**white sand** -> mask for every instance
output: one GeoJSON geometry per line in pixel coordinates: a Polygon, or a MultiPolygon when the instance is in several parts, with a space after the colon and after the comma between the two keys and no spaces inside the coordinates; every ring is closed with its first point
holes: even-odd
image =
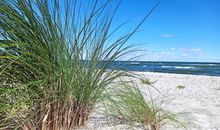
{"type": "MultiPolygon", "coordinates": [[[[154,85],[161,93],[167,96],[165,109],[166,109],[174,113],[184,113],[183,116],[185,120],[188,125],[188,130],[220,130],[220,77],[208,76],[189,75],[177,74],[154,73],[146,72],[135,72],[141,75],[146,78],[150,79],[151,81],[158,80],[154,85]],[[178,89],[177,86],[182,85],[186,87],[183,89],[178,89]]],[[[145,93],[149,92],[148,91],[147,87],[143,85],[140,81],[137,81],[141,89],[145,93]]],[[[119,125],[115,127],[106,127],[98,128],[103,130],[108,129],[124,129],[119,125]]],[[[168,127],[170,126],[165,126],[160,129],[165,130],[175,130],[178,128],[168,127]]],[[[154,91],[156,97],[153,98],[161,97],[162,96],[154,91]]],[[[99,129],[97,128],[89,128],[92,129],[99,129]]],[[[180,128],[177,129],[180,130],[180,128]]],[[[91,117],[94,118],[96,117],[91,117]]]]}
{"type": "Polygon", "coordinates": [[[199,130],[220,130],[220,77],[206,76],[190,75],[174,74],[152,73],[140,73],[142,74],[146,77],[152,80],[159,80],[154,84],[156,88],[157,88],[164,94],[168,93],[168,97],[172,98],[167,101],[169,104],[165,107],[172,112],[182,112],[186,113],[185,116],[185,120],[190,123],[189,124],[189,129],[194,130],[192,129],[199,130]],[[177,87],[178,85],[182,85],[186,87],[183,89],[178,89],[177,87]]]}

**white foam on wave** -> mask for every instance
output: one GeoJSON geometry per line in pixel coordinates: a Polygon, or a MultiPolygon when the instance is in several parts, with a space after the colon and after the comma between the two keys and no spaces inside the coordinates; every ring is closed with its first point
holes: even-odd
{"type": "Polygon", "coordinates": [[[138,62],[130,62],[130,64],[141,64],[138,62]]]}
{"type": "Polygon", "coordinates": [[[192,69],[196,67],[188,66],[161,66],[161,68],[170,68],[183,69],[192,69]]]}
{"type": "Polygon", "coordinates": [[[161,68],[172,68],[172,66],[161,66],[161,68]]]}
{"type": "Polygon", "coordinates": [[[219,66],[216,64],[208,64],[208,66],[219,66]]]}
{"type": "Polygon", "coordinates": [[[217,64],[184,64],[186,65],[199,66],[220,66],[217,64]]]}
{"type": "Polygon", "coordinates": [[[188,66],[174,66],[174,68],[179,69],[192,69],[196,67],[188,66]]]}

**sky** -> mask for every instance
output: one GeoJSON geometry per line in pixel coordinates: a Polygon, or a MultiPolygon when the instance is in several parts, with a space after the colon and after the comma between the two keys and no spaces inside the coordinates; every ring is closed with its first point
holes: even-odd
{"type": "MultiPolygon", "coordinates": [[[[196,62],[220,62],[220,0],[163,0],[157,8],[150,16],[140,28],[138,32],[134,34],[128,42],[129,45],[136,44],[143,44],[136,48],[143,51],[135,53],[135,55],[144,55],[135,60],[146,61],[173,61],[196,62]]],[[[148,13],[159,0],[121,0],[121,3],[117,11],[112,24],[112,28],[115,28],[129,19],[129,23],[120,29],[115,35],[120,35],[125,32],[131,31],[148,13]]],[[[113,0],[113,5],[115,7],[119,0],[113,0]]],[[[128,57],[122,60],[127,60],[131,57],[128,57]]],[[[99,0],[102,2],[103,0],[99,0]]]]}
{"type": "MultiPolygon", "coordinates": [[[[174,61],[197,62],[220,62],[220,0],[163,0],[158,7],[142,26],[140,28],[138,32],[129,40],[129,44],[144,44],[139,47],[145,52],[140,52],[140,54],[145,54],[137,60],[144,61],[174,61]]],[[[130,21],[125,27],[125,29],[130,29],[139,23],[141,20],[159,0],[122,0],[120,6],[116,15],[114,19],[114,24],[118,25],[129,19],[130,21]]]]}

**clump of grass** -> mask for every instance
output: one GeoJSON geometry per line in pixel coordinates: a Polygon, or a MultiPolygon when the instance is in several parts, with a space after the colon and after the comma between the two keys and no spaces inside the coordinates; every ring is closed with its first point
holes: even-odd
{"type": "Polygon", "coordinates": [[[112,89],[112,96],[108,97],[111,103],[107,102],[105,105],[110,113],[110,115],[114,115],[115,116],[119,119],[125,121],[125,123],[130,124],[134,124],[138,123],[142,125],[146,128],[150,128],[152,130],[159,130],[162,125],[168,124],[173,125],[177,127],[181,126],[182,127],[186,127],[178,120],[178,116],[170,112],[163,109],[161,105],[157,105],[154,101],[153,97],[148,98],[151,100],[147,100],[143,97],[146,96],[152,96],[150,95],[144,95],[138,87],[136,83],[130,82],[122,82],[118,87],[117,85],[117,89],[112,89]]]}
{"type": "Polygon", "coordinates": [[[180,89],[184,89],[186,87],[183,85],[178,85],[177,88],[180,89]]]}
{"type": "Polygon", "coordinates": [[[215,87],[215,90],[220,90],[220,86],[216,86],[218,87],[215,87]]]}
{"type": "Polygon", "coordinates": [[[99,3],[99,0],[89,1],[87,10],[81,10],[87,5],[75,0],[67,0],[63,1],[55,0],[51,1],[47,0],[0,0],[0,46],[1,50],[0,55],[0,126],[1,129],[42,129],[47,130],[51,129],[55,130],[62,129],[68,130],[85,124],[94,106],[99,102],[103,100],[103,93],[109,84],[112,84],[114,80],[127,74],[124,72],[116,70],[108,70],[113,61],[118,60],[131,51],[131,48],[124,45],[127,41],[137,30],[155,8],[141,21],[133,31],[120,37],[114,41],[109,41],[114,32],[118,30],[121,26],[110,32],[110,29],[115,10],[109,12],[109,0],[99,3]]]}
{"type": "Polygon", "coordinates": [[[157,82],[158,81],[151,81],[150,79],[146,78],[142,78],[140,79],[142,84],[149,85],[151,85],[157,82]]]}
{"type": "Polygon", "coordinates": [[[218,88],[215,88],[215,90],[220,90],[220,87],[216,87],[218,88]]]}

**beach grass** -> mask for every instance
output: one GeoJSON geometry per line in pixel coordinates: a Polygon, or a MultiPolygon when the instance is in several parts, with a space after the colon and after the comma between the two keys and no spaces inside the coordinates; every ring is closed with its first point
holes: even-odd
{"type": "Polygon", "coordinates": [[[150,79],[146,78],[140,78],[142,84],[151,85],[157,82],[158,81],[151,81],[150,79]]]}
{"type": "Polygon", "coordinates": [[[177,88],[180,89],[184,89],[186,87],[183,85],[178,85],[177,88]]]}
{"type": "Polygon", "coordinates": [[[13,1],[5,0],[0,0],[0,31],[1,39],[0,44],[1,52],[0,59],[1,59],[0,74],[0,129],[42,129],[47,130],[51,129],[55,130],[62,129],[68,130],[85,124],[89,116],[95,105],[103,100],[103,93],[109,85],[113,84],[114,80],[122,76],[128,75],[125,71],[112,70],[108,68],[113,62],[132,52],[131,46],[124,46],[128,40],[137,30],[149,16],[156,7],[156,5],[131,32],[120,36],[115,40],[109,43],[111,37],[123,24],[110,32],[113,17],[119,5],[110,10],[110,0],[100,3],[96,0],[90,3],[86,12],[83,12],[81,3],[75,0],[65,0],[63,4],[57,0],[52,1],[46,0],[36,0],[38,1],[22,0],[13,1]]]}
{"type": "MultiPolygon", "coordinates": [[[[124,81],[117,85],[120,85],[118,86],[114,86],[111,90],[110,94],[111,96],[106,100],[108,100],[105,105],[107,108],[107,113],[116,117],[124,123],[130,125],[131,127],[136,125],[139,124],[143,129],[158,130],[164,125],[168,124],[172,126],[186,128],[186,126],[181,118],[178,114],[174,114],[164,109],[162,104],[158,104],[156,100],[153,96],[151,91],[148,89],[149,90],[149,94],[144,93],[139,89],[139,85],[135,82],[131,81],[125,82],[124,81]],[[145,97],[147,96],[149,100],[148,101],[145,97]]],[[[165,98],[160,101],[160,102],[164,102],[165,98]]],[[[154,89],[153,86],[152,89],[154,89]]]]}

